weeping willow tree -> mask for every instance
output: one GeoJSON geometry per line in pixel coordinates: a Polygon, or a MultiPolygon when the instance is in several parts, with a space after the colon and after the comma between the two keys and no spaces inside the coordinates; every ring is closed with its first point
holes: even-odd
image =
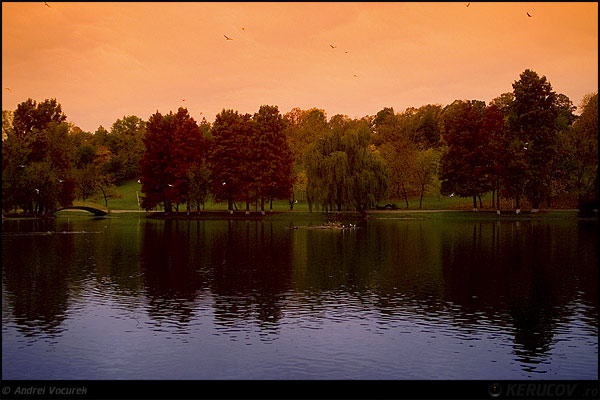
{"type": "Polygon", "coordinates": [[[355,209],[362,213],[386,196],[388,188],[388,171],[387,166],[381,157],[371,149],[370,144],[371,139],[369,126],[363,121],[350,120],[347,116],[335,115],[329,123],[329,132],[315,141],[309,148],[304,158],[307,178],[307,197],[310,211],[314,205],[325,210],[332,210],[355,209]]]}

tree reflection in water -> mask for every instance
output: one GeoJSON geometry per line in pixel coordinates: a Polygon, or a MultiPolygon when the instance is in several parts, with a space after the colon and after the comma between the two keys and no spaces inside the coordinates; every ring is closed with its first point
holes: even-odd
{"type": "Polygon", "coordinates": [[[597,259],[598,221],[531,221],[373,220],[352,231],[285,229],[289,221],[112,220],[102,221],[56,219],[48,223],[3,221],[3,322],[10,320],[25,337],[41,335],[59,337],[69,316],[73,318],[86,302],[114,303],[131,313],[144,309],[154,329],[174,330],[182,334],[192,334],[197,323],[214,323],[214,334],[237,340],[274,341],[281,335],[283,324],[302,324],[320,330],[323,322],[369,318],[369,323],[384,328],[404,323],[430,324],[441,332],[459,338],[493,338],[499,333],[511,335],[513,359],[528,373],[545,373],[557,337],[575,325],[592,337],[598,334],[597,259]],[[19,233],[88,229],[104,232],[97,235],[23,235],[19,233]],[[214,319],[209,322],[202,319],[208,313],[214,319]]]}

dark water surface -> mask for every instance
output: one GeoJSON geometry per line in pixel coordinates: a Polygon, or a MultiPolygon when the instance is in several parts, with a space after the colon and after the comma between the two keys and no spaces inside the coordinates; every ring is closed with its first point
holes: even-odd
{"type": "Polygon", "coordinates": [[[310,225],[311,221],[170,221],[124,218],[60,217],[53,221],[9,220],[2,221],[2,379],[498,379],[598,379],[598,221],[556,220],[536,221],[372,220],[353,231],[286,229],[293,225],[310,225]]]}

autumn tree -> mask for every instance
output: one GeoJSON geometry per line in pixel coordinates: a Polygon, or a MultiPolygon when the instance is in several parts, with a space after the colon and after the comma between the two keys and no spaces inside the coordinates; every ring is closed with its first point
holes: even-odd
{"type": "Polygon", "coordinates": [[[255,163],[252,162],[253,154],[250,143],[253,127],[250,114],[240,115],[237,111],[223,109],[216,117],[211,129],[211,136],[210,151],[208,157],[212,180],[211,189],[216,202],[228,201],[228,210],[232,214],[235,200],[250,201],[252,188],[249,181],[255,174],[255,163]]]}
{"type": "Polygon", "coordinates": [[[442,184],[441,191],[445,194],[455,193],[462,197],[473,196],[473,210],[477,210],[477,197],[491,189],[491,184],[489,164],[489,141],[483,126],[483,122],[486,109],[484,102],[475,100],[462,101],[458,100],[445,107],[441,116],[442,138],[447,147],[441,158],[441,176],[442,184]]]}
{"type": "Polygon", "coordinates": [[[189,190],[188,171],[191,165],[198,162],[198,158],[202,151],[202,138],[197,123],[189,114],[186,108],[180,107],[175,115],[171,112],[164,116],[157,111],[148,120],[144,143],[146,150],[140,162],[143,198],[142,205],[145,209],[150,209],[162,202],[165,212],[170,213],[173,207],[185,201],[189,201],[189,190]]]}

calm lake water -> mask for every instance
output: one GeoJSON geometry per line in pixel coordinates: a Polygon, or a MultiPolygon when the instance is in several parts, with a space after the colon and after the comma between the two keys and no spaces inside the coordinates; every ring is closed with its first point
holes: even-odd
{"type": "Polygon", "coordinates": [[[559,220],[533,221],[463,221],[450,219],[372,220],[351,231],[287,229],[292,226],[319,225],[317,221],[171,221],[123,218],[60,217],[52,221],[2,220],[2,379],[160,379],[530,379],[598,379],[598,221],[559,220]]]}

